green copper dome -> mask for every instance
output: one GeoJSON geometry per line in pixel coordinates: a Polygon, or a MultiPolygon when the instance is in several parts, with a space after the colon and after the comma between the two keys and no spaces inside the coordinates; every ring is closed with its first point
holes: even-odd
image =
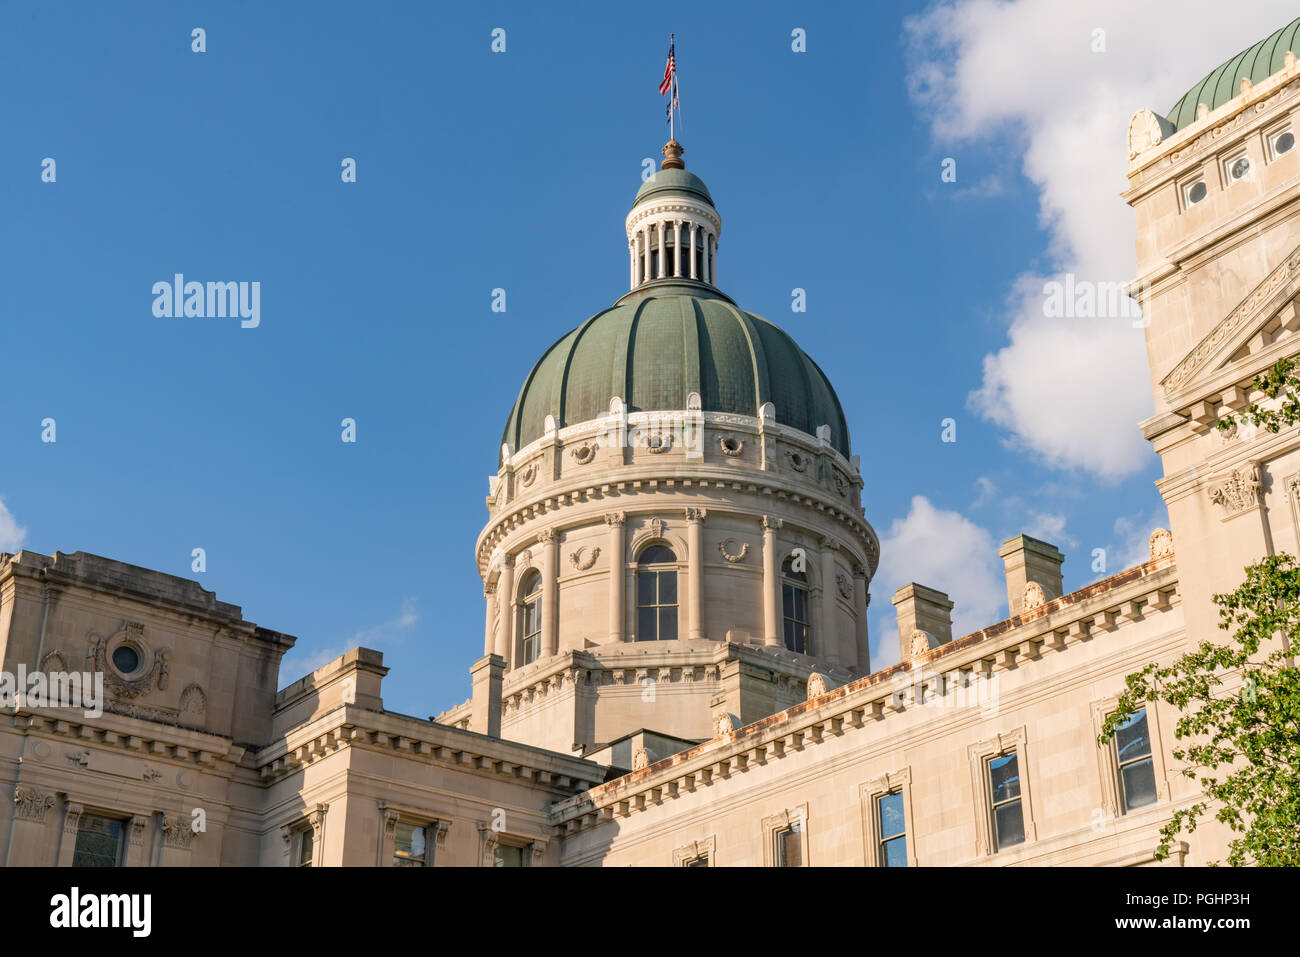
{"type": "Polygon", "coordinates": [[[713,200],[706,186],[700,178],[684,169],[669,168],[659,170],[643,183],[635,197],[634,206],[649,195],[660,192],[672,191],[693,194],[701,198],[710,205],[713,205],[713,200]]]}
{"type": "Polygon", "coordinates": [[[1285,55],[1288,51],[1296,52],[1300,34],[1300,17],[1293,21],[1224,63],[1191,88],[1166,115],[1176,131],[1196,121],[1198,104],[1204,103],[1211,112],[1239,95],[1241,78],[1246,77],[1255,85],[1283,68],[1285,55]]]}
{"type": "Polygon", "coordinates": [[[838,398],[823,372],[779,326],[740,309],[723,296],[678,284],[633,294],[594,316],[555,343],[535,365],[521,389],[501,440],[518,450],[543,435],[545,416],[553,415],[560,427],[591,421],[608,412],[612,396],[621,396],[631,412],[685,410],[689,392],[699,393],[704,411],[758,416],[760,407],[770,400],[776,408],[776,421],[814,436],[819,425],[830,425],[832,445],[846,457],[851,453],[846,420],[838,398]]]}

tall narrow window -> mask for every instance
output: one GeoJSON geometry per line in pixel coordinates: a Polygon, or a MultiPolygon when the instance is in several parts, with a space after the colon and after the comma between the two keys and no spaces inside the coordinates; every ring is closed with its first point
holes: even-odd
{"type": "Polygon", "coordinates": [[[878,798],[879,842],[879,865],[889,867],[907,867],[906,827],[903,798],[901,790],[882,795],[878,798]]]}
{"type": "Polygon", "coordinates": [[[991,801],[994,852],[1023,843],[1025,838],[1021,797],[1021,787],[1017,753],[1013,751],[990,759],[987,764],[991,801]]]}
{"type": "Polygon", "coordinates": [[[1122,806],[1126,811],[1154,803],[1157,798],[1151,744],[1148,730],[1146,710],[1142,709],[1132,715],[1117,727],[1114,740],[1119,774],[1120,794],[1122,806]]]}
{"type": "Polygon", "coordinates": [[[518,845],[501,843],[495,845],[493,856],[493,867],[522,867],[527,866],[526,860],[528,847],[518,845]]]}
{"type": "Polygon", "coordinates": [[[799,823],[795,822],[788,827],[774,832],[775,847],[774,852],[774,859],[777,867],[799,867],[803,865],[802,844],[803,834],[799,823]]]}
{"type": "Polygon", "coordinates": [[[126,821],[93,814],[84,813],[79,817],[72,864],[76,867],[116,867],[124,865],[124,857],[126,821]]]}
{"type": "Polygon", "coordinates": [[[539,655],[541,634],[542,590],[540,573],[534,570],[528,573],[521,584],[520,615],[520,633],[521,637],[520,664],[532,663],[539,655]]]}
{"type": "Polygon", "coordinates": [[[314,852],[314,829],[309,826],[298,830],[298,848],[297,865],[301,867],[312,867],[314,852]]]}
{"type": "Polygon", "coordinates": [[[677,621],[677,580],[676,555],[665,545],[651,545],[642,551],[638,559],[637,582],[637,599],[638,613],[636,637],[638,641],[655,640],[676,640],[678,636],[677,621]]]}
{"type": "Polygon", "coordinates": [[[782,595],[784,626],[784,641],[786,649],[803,654],[808,653],[810,631],[808,609],[808,589],[807,578],[804,572],[793,570],[793,557],[786,559],[782,566],[782,595]]]}

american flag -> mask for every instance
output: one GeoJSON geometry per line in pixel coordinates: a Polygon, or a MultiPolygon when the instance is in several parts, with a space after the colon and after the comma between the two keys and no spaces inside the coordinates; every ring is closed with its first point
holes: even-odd
{"type": "Polygon", "coordinates": [[[673,78],[675,74],[675,65],[674,42],[670,39],[670,47],[663,78],[659,87],[659,91],[661,95],[666,95],[672,85],[673,78]]]}

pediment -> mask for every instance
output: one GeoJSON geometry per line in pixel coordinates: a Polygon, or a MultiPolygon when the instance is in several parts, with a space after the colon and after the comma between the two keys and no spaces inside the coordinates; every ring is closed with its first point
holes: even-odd
{"type": "Polygon", "coordinates": [[[1300,245],[1294,250],[1171,370],[1161,383],[1166,400],[1172,409],[1178,409],[1211,392],[1217,392],[1243,378],[1249,378],[1277,360],[1274,354],[1300,350],[1300,337],[1289,343],[1300,327],[1300,245]],[[1287,344],[1297,348],[1288,351],[1287,344]]]}

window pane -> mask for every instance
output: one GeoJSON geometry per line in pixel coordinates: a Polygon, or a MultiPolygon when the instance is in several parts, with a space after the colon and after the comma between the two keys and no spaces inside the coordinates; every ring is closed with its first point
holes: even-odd
{"type": "Polygon", "coordinates": [[[1125,766],[1121,771],[1126,809],[1132,809],[1153,803],[1157,800],[1153,767],[1150,757],[1125,766]]]}
{"type": "Polygon", "coordinates": [[[1117,752],[1121,763],[1150,754],[1151,750],[1145,711],[1141,710],[1133,715],[1117,727],[1116,736],[1117,752]]]}
{"type": "Polygon", "coordinates": [[[1023,843],[1025,838],[1020,800],[1017,800],[1001,806],[995,809],[996,841],[996,848],[1000,849],[1023,843]]]}
{"type": "Polygon", "coordinates": [[[805,590],[797,588],[794,591],[794,604],[795,612],[794,617],[801,622],[806,623],[808,619],[806,609],[806,604],[807,594],[805,590]]]}
{"type": "Polygon", "coordinates": [[[495,848],[494,855],[494,867],[522,867],[524,848],[510,845],[505,845],[498,843],[495,848]]]}
{"type": "Polygon", "coordinates": [[[887,867],[907,867],[906,840],[903,836],[884,842],[882,847],[883,853],[883,865],[887,867]]]}
{"type": "Polygon", "coordinates": [[[879,797],[880,831],[882,839],[892,838],[905,832],[905,824],[903,808],[903,797],[901,791],[879,797]]]}
{"type": "Polygon", "coordinates": [[[709,866],[707,857],[700,857],[686,863],[685,866],[690,867],[707,867],[709,866]]]}
{"type": "Polygon", "coordinates": [[[801,833],[797,827],[792,827],[777,833],[778,849],[778,866],[787,867],[797,867],[802,866],[801,844],[801,833]]]}
{"type": "Polygon", "coordinates": [[[399,822],[396,827],[395,838],[394,865],[399,866],[419,867],[425,865],[426,842],[425,827],[399,822]]]}
{"type": "Polygon", "coordinates": [[[794,617],[794,587],[788,584],[782,584],[783,616],[787,619],[794,617]]]}
{"type": "Polygon", "coordinates": [[[677,562],[675,554],[669,547],[661,545],[652,545],[641,552],[638,558],[638,564],[644,565],[649,564],[677,562]]]}
{"type": "Polygon", "coordinates": [[[659,604],[675,604],[677,600],[677,576],[676,571],[658,572],[659,604]]]}
{"type": "Polygon", "coordinates": [[[1020,788],[1017,755],[1013,753],[992,759],[989,763],[993,798],[995,804],[1020,796],[1020,788]]]}
{"type": "Polygon", "coordinates": [[[299,853],[299,864],[302,866],[311,866],[313,856],[314,832],[312,828],[306,828],[300,832],[299,853]]]}
{"type": "Polygon", "coordinates": [[[675,606],[660,609],[658,640],[676,640],[678,636],[677,631],[677,610],[675,606]]]}
{"type": "Polygon", "coordinates": [[[73,866],[82,867],[121,867],[124,831],[123,821],[83,813],[79,821],[74,849],[73,866]]]}
{"type": "Polygon", "coordinates": [[[657,575],[653,572],[640,572],[637,576],[637,605],[651,605],[656,604],[657,596],[657,589],[656,585],[657,575]]]}
{"type": "Polygon", "coordinates": [[[656,618],[657,612],[654,607],[643,607],[638,609],[638,624],[636,636],[638,641],[657,640],[656,618]]]}

